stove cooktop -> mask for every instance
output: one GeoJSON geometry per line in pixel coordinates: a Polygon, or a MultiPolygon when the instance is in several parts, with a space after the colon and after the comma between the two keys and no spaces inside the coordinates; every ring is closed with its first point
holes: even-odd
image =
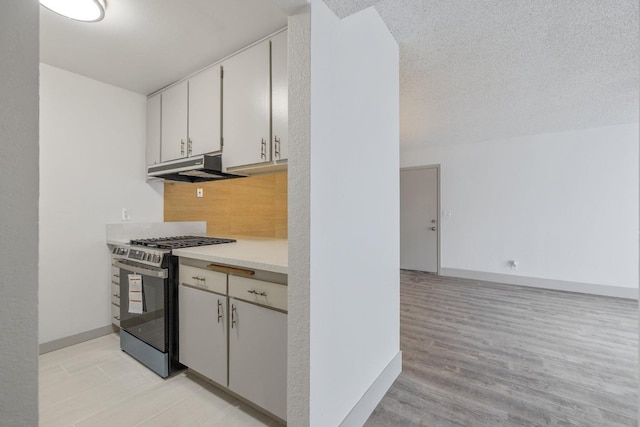
{"type": "Polygon", "coordinates": [[[173,249],[212,245],[236,242],[236,240],[213,237],[193,236],[173,236],[171,237],[140,239],[134,239],[130,241],[130,245],[142,246],[161,249],[173,249]]]}

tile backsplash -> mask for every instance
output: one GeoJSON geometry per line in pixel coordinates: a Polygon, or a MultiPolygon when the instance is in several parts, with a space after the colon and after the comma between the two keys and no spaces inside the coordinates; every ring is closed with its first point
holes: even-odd
{"type": "Polygon", "coordinates": [[[243,178],[190,184],[164,182],[164,221],[207,221],[207,235],[237,235],[279,238],[287,238],[287,172],[255,176],[243,178]],[[203,198],[195,197],[199,187],[203,192],[203,198]]]}

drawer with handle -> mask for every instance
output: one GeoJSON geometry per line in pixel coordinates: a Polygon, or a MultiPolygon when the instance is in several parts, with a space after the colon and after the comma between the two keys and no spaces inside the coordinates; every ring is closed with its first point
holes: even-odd
{"type": "Polygon", "coordinates": [[[119,327],[120,325],[120,307],[112,304],[112,324],[113,324],[119,327]]]}
{"type": "Polygon", "coordinates": [[[179,269],[180,283],[193,287],[207,290],[226,295],[227,291],[227,275],[223,273],[208,270],[187,265],[181,264],[179,269]]]}
{"type": "Polygon", "coordinates": [[[111,297],[112,304],[119,306],[120,304],[120,286],[118,285],[112,284],[111,297]]]}
{"type": "Polygon", "coordinates": [[[287,311],[287,286],[280,284],[242,277],[229,275],[229,296],[285,311],[287,311]]]}

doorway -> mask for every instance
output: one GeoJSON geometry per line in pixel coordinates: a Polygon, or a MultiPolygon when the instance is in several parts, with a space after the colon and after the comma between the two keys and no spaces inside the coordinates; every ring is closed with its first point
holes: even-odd
{"type": "Polygon", "coordinates": [[[422,167],[401,169],[400,174],[400,267],[404,269],[422,271],[440,274],[440,237],[439,192],[440,170],[438,165],[422,167]]]}

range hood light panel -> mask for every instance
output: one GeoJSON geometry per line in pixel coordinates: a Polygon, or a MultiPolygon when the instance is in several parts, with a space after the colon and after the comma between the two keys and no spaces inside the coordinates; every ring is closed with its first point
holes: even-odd
{"type": "Polygon", "coordinates": [[[188,176],[207,178],[226,178],[222,175],[214,174],[209,172],[205,172],[197,170],[193,170],[195,171],[191,171],[179,172],[179,175],[188,176]]]}
{"type": "Polygon", "coordinates": [[[201,155],[147,166],[147,177],[160,178],[166,181],[189,182],[199,182],[244,177],[241,175],[224,172],[222,166],[222,160],[221,155],[201,155]]]}

